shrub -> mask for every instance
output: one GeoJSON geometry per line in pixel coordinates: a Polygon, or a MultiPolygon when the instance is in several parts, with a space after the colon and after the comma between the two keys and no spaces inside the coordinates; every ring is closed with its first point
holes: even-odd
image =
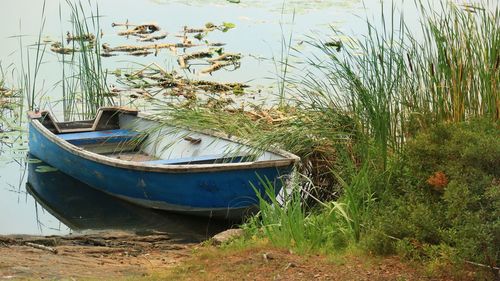
{"type": "Polygon", "coordinates": [[[500,135],[499,124],[486,120],[475,120],[468,122],[453,124],[441,124],[419,135],[414,140],[409,141],[403,158],[393,169],[392,190],[378,202],[377,211],[372,214],[369,230],[364,238],[364,245],[370,250],[383,254],[398,252],[412,258],[433,259],[437,256],[449,257],[449,253],[454,253],[460,259],[495,265],[500,263],[500,135]],[[447,253],[435,254],[441,249],[446,249],[447,253]]]}

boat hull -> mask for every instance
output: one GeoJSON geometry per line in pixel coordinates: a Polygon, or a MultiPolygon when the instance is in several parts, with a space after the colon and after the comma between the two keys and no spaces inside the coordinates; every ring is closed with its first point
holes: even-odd
{"type": "Polygon", "coordinates": [[[128,168],[109,164],[85,157],[71,149],[55,141],[48,131],[33,122],[39,122],[33,119],[30,123],[29,138],[30,153],[48,164],[96,189],[122,199],[145,207],[201,216],[208,216],[227,219],[237,219],[258,210],[258,193],[264,194],[263,179],[269,179],[273,184],[277,195],[283,184],[282,176],[290,173],[293,166],[260,165],[238,168],[238,164],[227,170],[221,169],[201,169],[182,172],[178,170],[164,171],[157,169],[135,169],[132,165],[128,168]]]}

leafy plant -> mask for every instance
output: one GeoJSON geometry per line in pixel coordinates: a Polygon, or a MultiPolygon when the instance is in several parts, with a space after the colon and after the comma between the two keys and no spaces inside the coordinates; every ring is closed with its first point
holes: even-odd
{"type": "Polygon", "coordinates": [[[500,227],[499,213],[500,195],[500,136],[499,123],[484,119],[455,124],[441,124],[417,136],[415,140],[409,142],[401,168],[394,170],[394,180],[390,183],[395,188],[379,201],[377,209],[371,216],[368,234],[365,240],[370,250],[380,249],[373,240],[386,241],[390,236],[389,249],[407,252],[409,257],[427,260],[433,256],[426,250],[433,249],[446,249],[451,248],[455,258],[483,263],[494,266],[500,262],[500,252],[498,251],[500,227]],[[438,189],[428,180],[437,171],[447,176],[448,181],[438,189]],[[395,245],[396,240],[404,241],[395,245]]]}

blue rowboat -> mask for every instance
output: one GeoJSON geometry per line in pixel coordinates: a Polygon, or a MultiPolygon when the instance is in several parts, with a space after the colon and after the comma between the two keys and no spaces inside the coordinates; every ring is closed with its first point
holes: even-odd
{"type": "Polygon", "coordinates": [[[99,109],[96,119],[70,122],[57,122],[48,111],[36,112],[29,112],[29,145],[30,153],[50,165],[94,188],[132,203],[151,208],[195,215],[229,219],[237,219],[258,209],[258,193],[264,194],[264,180],[272,183],[277,194],[299,158],[291,153],[277,149],[263,150],[247,145],[243,141],[219,133],[195,131],[161,124],[148,114],[124,108],[107,107],[99,109]]]}

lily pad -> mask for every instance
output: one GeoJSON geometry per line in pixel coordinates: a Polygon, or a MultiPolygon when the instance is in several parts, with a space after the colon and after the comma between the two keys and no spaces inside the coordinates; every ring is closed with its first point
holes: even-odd
{"type": "Polygon", "coordinates": [[[25,162],[29,164],[34,164],[41,163],[42,161],[36,158],[27,158],[25,162]]]}
{"type": "Polygon", "coordinates": [[[233,23],[227,22],[223,22],[222,25],[223,29],[221,30],[224,32],[226,32],[231,29],[236,27],[237,26],[233,23]]]}
{"type": "Polygon", "coordinates": [[[40,166],[38,166],[35,170],[35,172],[42,173],[54,172],[58,171],[58,169],[50,166],[42,165],[40,166]]]}

